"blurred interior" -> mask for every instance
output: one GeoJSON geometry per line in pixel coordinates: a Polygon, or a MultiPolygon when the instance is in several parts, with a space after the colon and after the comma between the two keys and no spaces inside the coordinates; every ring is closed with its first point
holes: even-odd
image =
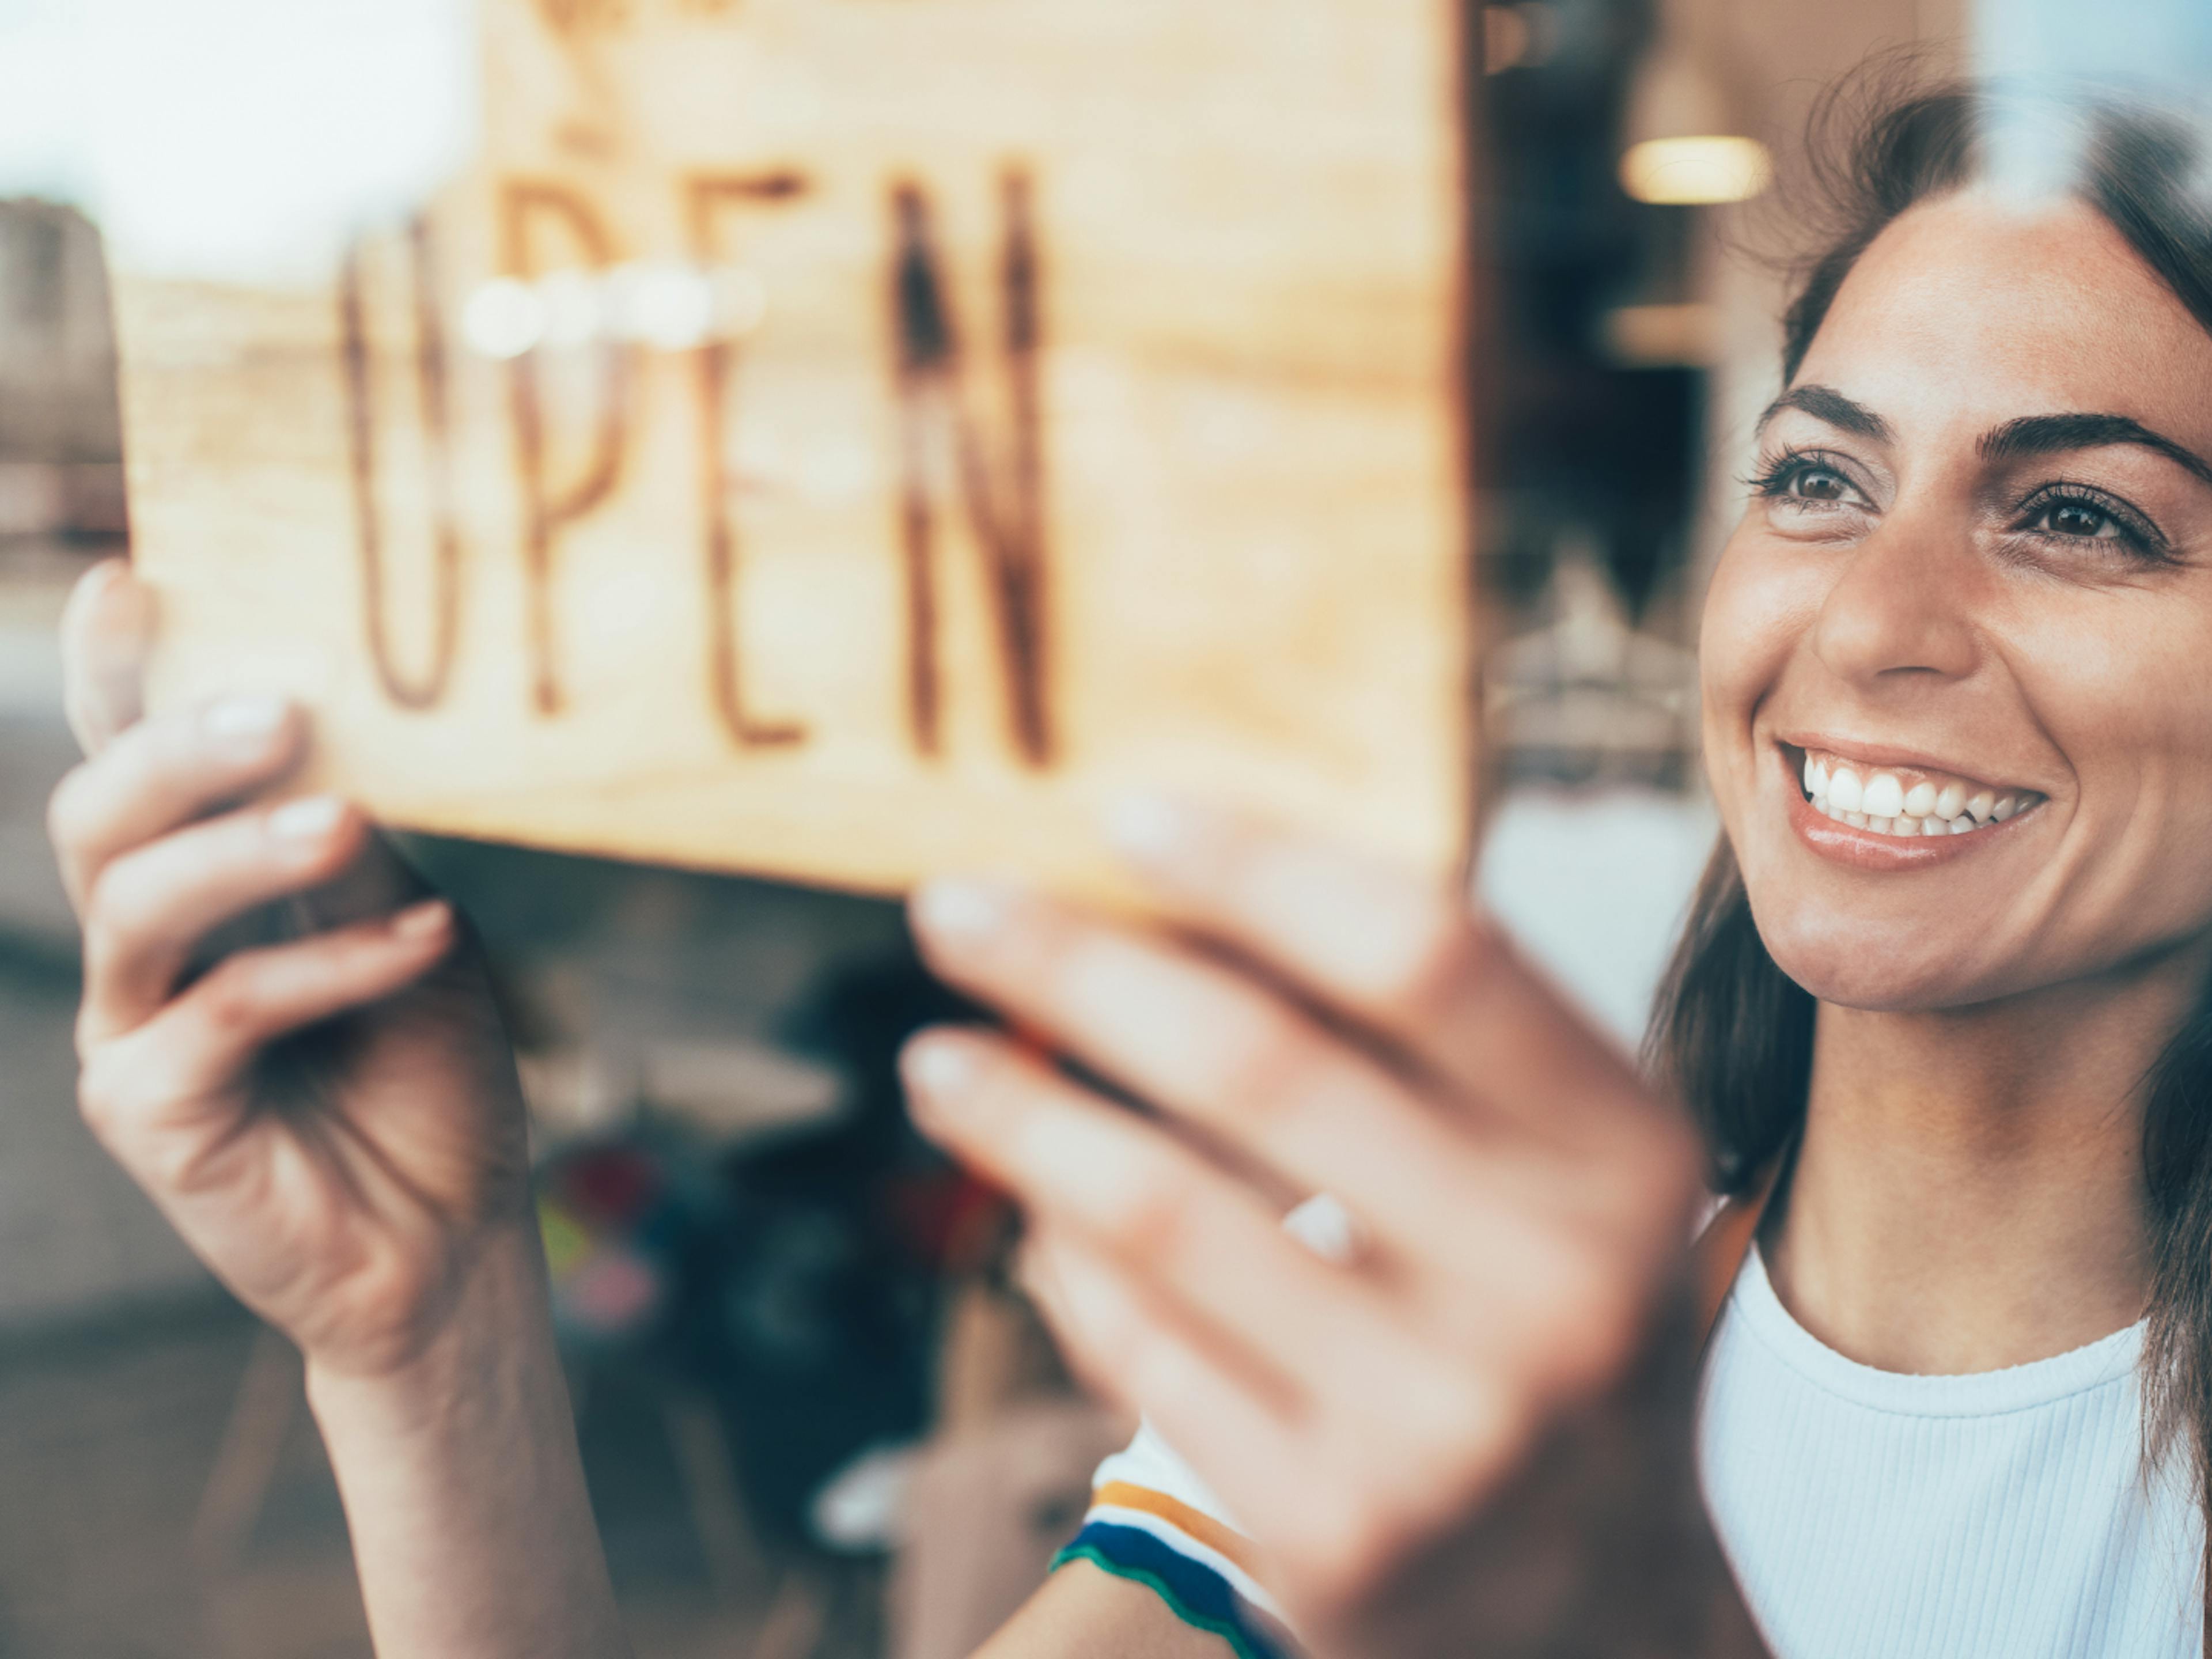
{"type": "MultiPolygon", "coordinates": [[[[540,1201],[592,1490],[640,1654],[956,1657],[1024,1595],[1080,1511],[1090,1466],[1125,1430],[1078,1395],[1005,1275],[1010,1218],[906,1129],[890,1066],[901,1036],[950,1005],[919,970],[895,905],[872,899],[452,841],[416,839],[410,850],[468,911],[500,964],[537,1120],[540,1201]]],[[[1483,719],[1492,781],[1480,893],[1607,1026],[1631,1043],[1714,825],[1698,778],[1694,629],[1704,574],[1734,513],[1748,421],[1772,392],[1782,218],[1765,177],[1789,179],[1813,93],[1875,49],[1916,46],[1931,69],[1965,68],[2004,20],[2054,9],[1950,0],[1524,0],[1478,8],[1496,264],[1483,719]],[[1756,141],[1682,185],[1632,166],[1641,145],[1704,137],[1756,141]]],[[[71,1103],[76,935],[44,842],[44,801],[75,754],[60,707],[54,625],[71,581],[129,542],[99,228],[63,199],[0,200],[0,1654],[318,1659],[368,1651],[336,1496],[300,1398],[298,1360],[213,1285],[79,1124],[71,1103]]]]}

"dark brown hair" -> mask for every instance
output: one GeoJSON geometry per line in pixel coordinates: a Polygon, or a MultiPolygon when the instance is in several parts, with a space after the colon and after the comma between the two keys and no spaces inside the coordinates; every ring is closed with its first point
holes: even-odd
{"type": "MultiPolygon", "coordinates": [[[[1723,835],[1707,867],[1660,994],[1647,1039],[1647,1059],[1656,1076],[1690,1105],[1705,1134],[1717,1189],[1741,1194],[1793,1146],[1806,1109],[1813,1052],[1814,999],[1781,971],[1761,941],[1732,850],[1723,835]]],[[[2185,1441],[2201,1504],[2212,1509],[2212,986],[2144,1079],[2143,1153],[2153,1252],[2142,1380],[2151,1449],[2185,1441]]],[[[1888,224],[1915,204],[1967,185],[1984,174],[1984,138],[2000,106],[1996,94],[1961,85],[1899,93],[1893,64],[1847,81],[1817,106],[1810,133],[1810,221],[1820,240],[1784,319],[1783,380],[1791,381],[1855,262],[1888,224]]],[[[2203,197],[2203,144],[2187,124],[2161,114],[2105,102],[2042,111],[2078,130],[2081,146],[2072,192],[2106,216],[2206,329],[2212,332],[2212,215],[2203,197]]]]}

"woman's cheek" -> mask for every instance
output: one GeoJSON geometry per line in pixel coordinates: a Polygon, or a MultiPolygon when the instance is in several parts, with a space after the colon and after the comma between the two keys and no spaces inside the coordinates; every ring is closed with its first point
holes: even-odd
{"type": "Polygon", "coordinates": [[[1734,808],[1738,791],[1750,788],[1757,767],[1751,732],[1759,712],[1782,679],[1804,615],[1817,614],[1817,603],[1808,607],[1802,576],[1764,547],[1747,521],[1725,547],[1708,591],[1699,636],[1702,732],[1706,767],[1725,823],[1735,834],[1734,808]]]}

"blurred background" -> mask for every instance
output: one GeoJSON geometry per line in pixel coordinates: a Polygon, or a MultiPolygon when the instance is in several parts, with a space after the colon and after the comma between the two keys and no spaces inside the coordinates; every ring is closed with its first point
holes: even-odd
{"type": "MultiPolygon", "coordinates": [[[[453,842],[411,844],[485,934],[513,1006],[539,1136],[541,1208],[592,1490],[640,1654],[956,1657],[1027,1592],[1082,1509],[1090,1465],[1127,1430],[1078,1397],[1004,1273],[1009,1218],[905,1128],[890,1067],[901,1036],[947,1005],[919,971],[895,906],[863,898],[453,842]]],[[[1694,624],[1705,572],[1735,513],[1749,421],[1771,393],[1787,221],[1768,182],[1792,176],[1801,124],[1818,88],[1878,50],[1915,49],[1930,70],[2038,69],[2079,48],[2080,8],[1997,0],[1528,0],[1476,8],[1495,264],[1484,721],[1493,779],[1481,893],[1607,1026],[1631,1042],[1714,826],[1697,768],[1694,624]]],[[[129,544],[100,234],[60,185],[0,205],[0,1655],[324,1659],[368,1651],[336,1495],[306,1415],[296,1357],[223,1297],[85,1133],[72,1107],[76,938],[43,840],[45,799],[75,755],[59,705],[55,623],[70,582],[129,544]]],[[[68,76],[100,76],[100,6],[0,5],[1,84],[41,76],[33,47],[68,41],[68,76]]],[[[2202,22],[2179,3],[2100,7],[2099,46],[2147,64],[2202,22]]],[[[86,82],[46,93],[114,120],[130,109],[86,82]]]]}

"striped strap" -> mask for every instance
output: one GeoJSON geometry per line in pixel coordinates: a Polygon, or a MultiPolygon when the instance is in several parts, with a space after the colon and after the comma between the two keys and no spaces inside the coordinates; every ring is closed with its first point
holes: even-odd
{"type": "Polygon", "coordinates": [[[1056,1555],[1050,1565],[1053,1571],[1074,1560],[1085,1560],[1110,1575],[1144,1585],[1160,1599],[1182,1623],[1224,1639],[1238,1659],[1292,1659],[1298,1650],[1282,1627],[1236,1594],[1226,1580],[1173,1545],[1151,1533],[1095,1518],[1087,1520],[1073,1540],[1056,1555]]]}

